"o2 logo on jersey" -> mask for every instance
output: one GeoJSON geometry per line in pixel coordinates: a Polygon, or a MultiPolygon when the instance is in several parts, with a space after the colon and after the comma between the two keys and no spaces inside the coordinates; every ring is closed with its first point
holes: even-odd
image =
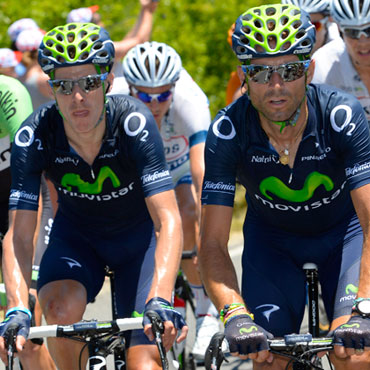
{"type": "Polygon", "coordinates": [[[32,128],[28,126],[25,126],[17,131],[16,136],[15,134],[14,142],[17,146],[22,147],[27,147],[31,145],[34,141],[37,143],[37,150],[43,150],[42,144],[40,139],[34,139],[34,132],[32,128]]]}
{"type": "Polygon", "coordinates": [[[236,132],[233,124],[229,117],[225,116],[221,116],[218,120],[214,122],[212,129],[213,133],[218,137],[225,140],[230,140],[234,138],[236,134],[236,132]],[[222,133],[221,131],[222,128],[222,133]]]}
{"type": "Polygon", "coordinates": [[[128,115],[124,122],[124,129],[127,135],[132,137],[136,136],[142,132],[143,132],[143,136],[139,140],[145,142],[147,137],[149,133],[148,130],[144,130],[144,128],[146,124],[146,119],[144,115],[138,112],[133,112],[128,115]]]}
{"type": "Polygon", "coordinates": [[[331,111],[330,116],[330,120],[332,128],[337,132],[343,131],[348,125],[350,128],[346,134],[346,135],[351,136],[353,132],[356,127],[355,123],[351,122],[352,118],[352,108],[346,105],[338,105],[331,111]],[[338,116],[340,117],[340,121],[338,123],[338,116]]]}
{"type": "Polygon", "coordinates": [[[189,144],[188,139],[184,136],[175,136],[168,139],[164,139],[164,149],[167,162],[175,160],[180,157],[186,154],[189,144]]]}

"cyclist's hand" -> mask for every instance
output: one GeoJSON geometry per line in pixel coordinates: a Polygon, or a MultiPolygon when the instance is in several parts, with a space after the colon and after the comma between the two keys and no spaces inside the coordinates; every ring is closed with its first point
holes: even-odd
{"type": "Polygon", "coordinates": [[[333,337],[333,341],[335,353],[338,357],[343,358],[354,355],[355,354],[359,355],[365,350],[370,350],[370,318],[366,318],[359,316],[352,316],[348,322],[340,326],[332,332],[333,337]]]}
{"type": "Polygon", "coordinates": [[[177,334],[177,330],[181,330],[181,335],[177,338],[176,342],[181,342],[186,338],[188,330],[188,326],[180,313],[175,310],[169,302],[159,297],[155,297],[150,299],[145,306],[143,323],[144,327],[144,331],[150,340],[154,340],[154,336],[151,329],[151,325],[150,320],[146,314],[149,311],[155,311],[159,315],[162,320],[164,324],[163,344],[167,351],[171,348],[175,339],[177,334]]]}
{"type": "Polygon", "coordinates": [[[265,361],[272,362],[273,357],[269,350],[267,339],[272,339],[273,335],[265,330],[254,322],[251,317],[245,314],[239,314],[241,315],[234,316],[227,320],[225,327],[225,337],[229,344],[230,353],[235,356],[239,356],[243,359],[249,358],[258,362],[263,362],[265,361]]]}
{"type": "Polygon", "coordinates": [[[17,335],[16,344],[16,348],[18,352],[22,351],[29,333],[31,322],[29,315],[24,312],[20,311],[12,311],[0,325],[0,356],[4,363],[7,363],[7,358],[6,339],[9,335],[9,330],[12,328],[16,328],[17,335]]]}

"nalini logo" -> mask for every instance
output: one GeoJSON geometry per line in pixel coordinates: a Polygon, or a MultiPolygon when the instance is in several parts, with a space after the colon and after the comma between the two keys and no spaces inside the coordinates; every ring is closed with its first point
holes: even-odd
{"type": "Polygon", "coordinates": [[[85,181],[81,179],[80,175],[72,173],[68,173],[64,175],[61,181],[61,185],[67,189],[68,191],[72,191],[72,188],[75,187],[77,188],[79,192],[90,194],[100,194],[102,190],[103,184],[105,180],[109,178],[115,188],[120,187],[120,182],[117,176],[108,166],[103,166],[100,170],[96,180],[93,184],[85,181]]]}
{"type": "Polygon", "coordinates": [[[304,202],[310,199],[313,195],[317,188],[322,185],[325,187],[326,191],[331,191],[334,187],[334,183],[329,177],[325,175],[315,171],[308,175],[301,190],[295,190],[290,188],[286,185],[279,179],[272,176],[265,179],[261,182],[259,187],[261,192],[264,196],[270,200],[274,200],[268,193],[272,194],[278,197],[278,198],[292,202],[304,202]]]}

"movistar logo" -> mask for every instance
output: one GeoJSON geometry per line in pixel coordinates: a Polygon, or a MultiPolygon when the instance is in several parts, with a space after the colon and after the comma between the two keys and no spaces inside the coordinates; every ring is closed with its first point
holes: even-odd
{"type": "Polygon", "coordinates": [[[104,181],[108,178],[110,179],[114,187],[116,188],[120,186],[120,181],[117,176],[107,165],[101,168],[96,180],[93,184],[85,181],[81,179],[80,175],[73,173],[68,173],[64,175],[61,181],[61,185],[71,192],[73,187],[77,187],[78,191],[82,193],[91,194],[97,194],[101,193],[104,181]]]}
{"type": "Polygon", "coordinates": [[[258,328],[255,326],[249,326],[251,327],[247,328],[244,327],[239,330],[240,334],[249,333],[251,333],[253,331],[258,331],[258,328]]]}
{"type": "Polygon", "coordinates": [[[352,284],[348,284],[345,289],[346,294],[351,294],[349,293],[357,294],[358,292],[358,287],[352,284]]]}
{"type": "Polygon", "coordinates": [[[327,176],[315,171],[308,175],[305,181],[303,188],[300,190],[295,190],[290,188],[286,185],[279,179],[272,176],[265,179],[260,183],[260,190],[263,195],[270,200],[274,199],[268,193],[275,195],[280,198],[292,202],[304,202],[310,199],[313,195],[315,191],[319,186],[324,185],[325,189],[329,191],[333,189],[334,185],[333,181],[327,176]]]}
{"type": "Polygon", "coordinates": [[[356,329],[360,328],[360,324],[356,323],[352,324],[344,324],[340,327],[347,328],[358,328],[356,329]]]}

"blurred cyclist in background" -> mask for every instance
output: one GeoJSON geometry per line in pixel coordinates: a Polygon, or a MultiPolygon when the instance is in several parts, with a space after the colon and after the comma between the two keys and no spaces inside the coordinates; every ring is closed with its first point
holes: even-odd
{"type": "Polygon", "coordinates": [[[370,97],[369,93],[370,87],[370,2],[361,0],[333,0],[331,6],[331,13],[334,20],[338,25],[343,38],[338,38],[322,47],[313,55],[316,65],[313,81],[315,83],[325,83],[336,87],[346,91],[356,96],[359,100],[366,114],[367,119],[370,123],[370,97]]]}
{"type": "MultiPolygon", "coordinates": [[[[22,123],[32,112],[31,98],[27,90],[16,78],[15,68],[19,62],[14,51],[8,48],[4,48],[0,50],[0,95],[2,98],[2,104],[0,104],[0,215],[0,234],[4,235],[8,229],[8,208],[11,183],[10,158],[11,146],[16,132],[22,123]]],[[[26,342],[25,348],[20,357],[21,362],[24,370],[32,370],[36,369],[45,370],[51,370],[56,368],[43,341],[36,340],[26,342]]],[[[37,251],[34,260],[33,267],[34,275],[37,270],[43,252],[47,246],[45,230],[48,220],[50,216],[48,212],[50,209],[48,201],[46,185],[44,181],[41,188],[42,194],[42,202],[39,214],[39,229],[37,241],[35,241],[37,251]]],[[[31,289],[30,302],[33,307],[33,325],[40,325],[41,321],[41,313],[35,299],[36,293],[34,289],[31,289]]],[[[2,305],[1,310],[6,310],[6,296],[2,296],[1,301],[2,305]]],[[[35,288],[35,280],[33,275],[31,288],[35,288]]]]}
{"type": "MultiPolygon", "coordinates": [[[[204,171],[204,143],[211,119],[207,97],[182,66],[181,59],[178,53],[171,47],[163,43],[155,42],[146,42],[131,49],[123,61],[124,78],[115,79],[112,93],[128,93],[145,103],[152,112],[160,130],[164,145],[165,154],[171,173],[182,220],[184,239],[184,250],[195,251],[199,241],[200,197],[204,171]]],[[[197,268],[193,262],[183,260],[182,267],[190,284],[196,300],[196,339],[192,352],[196,360],[203,361],[205,352],[211,337],[219,328],[218,312],[204,291],[197,268]]]]}
{"type": "MultiPolygon", "coordinates": [[[[132,47],[138,44],[149,40],[151,35],[153,23],[153,15],[158,5],[159,1],[147,0],[140,0],[141,10],[135,25],[132,28],[121,41],[114,41],[115,53],[116,53],[113,71],[115,76],[122,76],[122,66],[120,61],[132,47]]],[[[99,5],[93,5],[93,6],[75,9],[70,12],[67,17],[67,23],[82,22],[91,22],[104,27],[104,25],[99,12],[99,5]]]]}

